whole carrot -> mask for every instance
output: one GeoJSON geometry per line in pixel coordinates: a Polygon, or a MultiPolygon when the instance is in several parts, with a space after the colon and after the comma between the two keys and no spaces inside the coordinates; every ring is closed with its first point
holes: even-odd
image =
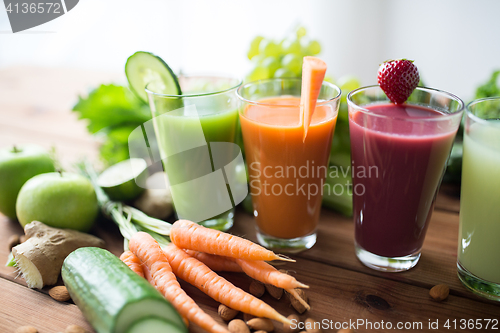
{"type": "Polygon", "coordinates": [[[139,276],[144,277],[144,272],[142,266],[142,264],[138,258],[130,251],[124,251],[120,257],[120,260],[126,264],[130,269],[139,275],[139,276]]]}
{"type": "Polygon", "coordinates": [[[141,262],[140,260],[133,252],[129,251],[125,251],[120,257],[121,260],[130,268],[136,273],[142,277],[143,277],[154,286],[154,281],[152,281],[150,272],[148,267],[141,262]]]}
{"type": "Polygon", "coordinates": [[[151,278],[154,282],[155,287],[165,296],[177,310],[182,315],[202,328],[213,333],[229,333],[229,331],[218,323],[210,316],[203,311],[181,288],[171,268],[165,255],[158,244],[149,234],[142,232],[138,232],[130,239],[129,248],[150,270],[151,278]]]}
{"type": "Polygon", "coordinates": [[[271,265],[263,261],[253,261],[241,259],[235,259],[235,261],[248,276],[254,279],[264,283],[271,284],[277,287],[285,289],[304,288],[308,288],[310,287],[299,282],[292,276],[281,272],[271,265]]]}
{"type": "Polygon", "coordinates": [[[236,262],[248,276],[263,283],[270,284],[280,288],[283,288],[299,301],[307,310],[310,310],[310,306],[298,294],[294,288],[308,288],[310,287],[299,282],[292,276],[281,272],[271,265],[263,261],[253,261],[241,259],[235,259],[236,262]]]}
{"type": "MultiPolygon", "coordinates": [[[[119,258],[130,268],[136,273],[140,276],[145,278],[154,286],[155,286],[154,282],[151,278],[150,272],[148,267],[143,264],[140,260],[134,253],[130,251],[125,251],[119,258]]],[[[181,315],[186,327],[189,327],[189,322],[185,316],[181,315]]]]}
{"type": "Polygon", "coordinates": [[[252,260],[261,260],[270,261],[274,260],[295,261],[286,257],[277,255],[273,252],[262,247],[248,240],[216,230],[206,228],[190,221],[184,220],[179,220],[172,225],[170,233],[171,242],[180,248],[193,250],[222,256],[252,260]]]}
{"type": "Polygon", "coordinates": [[[183,250],[190,256],[195,258],[203,263],[207,266],[214,271],[239,272],[243,271],[241,267],[235,262],[233,258],[224,257],[210,254],[191,250],[183,250]]]}
{"type": "Polygon", "coordinates": [[[291,321],[280,314],[270,306],[261,300],[236,287],[222,277],[218,275],[200,261],[190,256],[185,252],[174,244],[170,244],[169,246],[162,248],[170,264],[175,275],[196,287],[215,300],[233,309],[259,317],[263,317],[279,321],[290,326],[291,321]]]}

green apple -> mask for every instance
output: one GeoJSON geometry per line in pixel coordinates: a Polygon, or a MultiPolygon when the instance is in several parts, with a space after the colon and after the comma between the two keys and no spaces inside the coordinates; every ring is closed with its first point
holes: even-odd
{"type": "Polygon", "coordinates": [[[30,179],[24,184],[19,193],[16,205],[16,210],[19,221],[23,227],[27,224],[35,220],[45,223],[47,225],[58,228],[67,228],[87,232],[93,225],[99,209],[96,194],[91,182],[86,178],[78,174],[53,172],[38,175],[30,179]]]}
{"type": "Polygon", "coordinates": [[[55,171],[54,162],[45,149],[36,145],[25,145],[22,146],[4,149],[0,150],[0,212],[12,219],[16,219],[16,201],[19,191],[24,183],[29,179],[38,174],[55,171]]]}

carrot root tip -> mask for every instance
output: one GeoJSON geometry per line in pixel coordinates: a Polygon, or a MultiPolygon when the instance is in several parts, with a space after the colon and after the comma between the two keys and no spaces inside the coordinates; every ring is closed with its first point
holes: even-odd
{"type": "Polygon", "coordinates": [[[284,255],[280,254],[277,255],[277,260],[285,261],[290,262],[295,262],[297,261],[293,259],[284,255]]]}

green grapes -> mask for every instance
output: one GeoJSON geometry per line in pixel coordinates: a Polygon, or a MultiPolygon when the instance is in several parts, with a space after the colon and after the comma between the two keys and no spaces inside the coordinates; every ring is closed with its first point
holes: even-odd
{"type": "Polygon", "coordinates": [[[320,53],[321,51],[321,47],[320,43],[316,40],[311,40],[313,41],[310,41],[307,47],[308,52],[313,55],[316,55],[320,53]]]}
{"type": "Polygon", "coordinates": [[[284,56],[281,61],[281,64],[284,68],[289,70],[294,73],[294,76],[300,76],[302,68],[302,57],[296,55],[296,54],[291,53],[284,56]]]}
{"type": "Polygon", "coordinates": [[[252,39],[247,55],[252,64],[252,68],[245,81],[250,81],[266,79],[276,77],[301,77],[302,71],[303,56],[315,56],[321,52],[321,44],[316,40],[310,39],[306,36],[307,32],[304,27],[300,26],[279,41],[259,36],[252,39]]]}
{"type": "Polygon", "coordinates": [[[260,44],[259,48],[259,52],[265,55],[266,56],[273,56],[275,57],[279,56],[281,51],[281,47],[273,41],[271,40],[266,40],[264,39],[260,44]]]}
{"type": "Polygon", "coordinates": [[[262,67],[264,67],[268,69],[268,73],[270,77],[274,76],[275,72],[280,68],[281,64],[277,57],[269,56],[270,57],[266,57],[262,62],[262,67]]]}
{"type": "Polygon", "coordinates": [[[286,68],[280,68],[274,73],[274,77],[277,78],[284,78],[297,77],[297,75],[290,70],[286,68]]]}
{"type": "Polygon", "coordinates": [[[305,28],[301,26],[297,29],[296,34],[297,38],[299,39],[305,36],[307,32],[305,28]]]}
{"type": "Polygon", "coordinates": [[[269,73],[268,69],[264,67],[259,66],[257,67],[256,67],[249,73],[248,78],[249,81],[254,81],[261,80],[269,78],[269,73]]]}
{"type": "Polygon", "coordinates": [[[262,63],[266,57],[264,54],[260,54],[253,56],[251,60],[255,67],[262,65],[262,63]]]}
{"type": "Polygon", "coordinates": [[[302,47],[300,41],[296,40],[285,39],[282,44],[282,48],[285,54],[294,54],[300,56],[302,55],[302,47]]]}
{"type": "Polygon", "coordinates": [[[259,54],[259,48],[261,41],[265,38],[261,36],[256,36],[252,41],[250,45],[250,48],[247,54],[248,58],[248,59],[252,59],[255,56],[259,54]]]}

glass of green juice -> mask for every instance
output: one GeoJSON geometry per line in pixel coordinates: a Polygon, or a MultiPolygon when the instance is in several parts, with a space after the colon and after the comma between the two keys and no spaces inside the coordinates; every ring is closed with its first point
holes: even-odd
{"type": "Polygon", "coordinates": [[[500,206],[499,202],[500,194],[500,97],[475,100],[468,104],[464,132],[464,146],[461,191],[459,236],[457,268],[459,278],[466,287],[477,294],[493,300],[500,301],[500,206]]]}
{"type": "Polygon", "coordinates": [[[225,76],[199,75],[198,76],[178,76],[182,95],[172,95],[159,92],[158,85],[151,84],[146,87],[153,118],[153,126],[160,155],[164,170],[167,176],[177,217],[181,219],[187,219],[207,227],[225,231],[233,226],[234,206],[243,200],[247,193],[246,177],[241,151],[235,141],[238,119],[239,101],[235,92],[241,84],[240,79],[225,76]]]}

